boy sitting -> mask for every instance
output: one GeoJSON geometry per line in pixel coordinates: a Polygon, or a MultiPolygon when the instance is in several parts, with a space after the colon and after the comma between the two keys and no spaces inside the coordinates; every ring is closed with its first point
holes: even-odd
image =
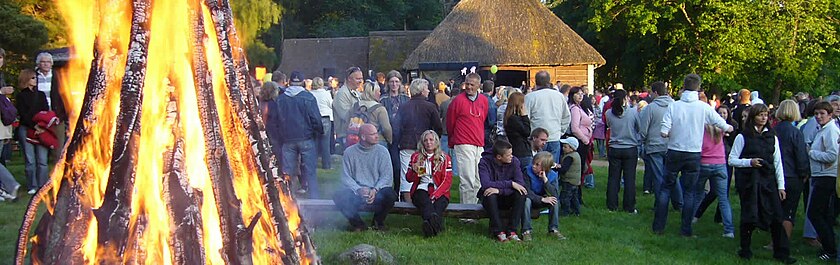
{"type": "Polygon", "coordinates": [[[558,218],[559,206],[557,197],[558,191],[558,174],[550,169],[555,165],[552,153],[543,151],[536,154],[533,160],[533,165],[526,168],[525,186],[527,189],[527,196],[524,209],[523,222],[523,240],[528,241],[532,240],[531,232],[532,228],[530,218],[532,209],[538,210],[544,208],[549,208],[549,223],[548,228],[549,234],[561,239],[567,239],[558,231],[558,218]]]}

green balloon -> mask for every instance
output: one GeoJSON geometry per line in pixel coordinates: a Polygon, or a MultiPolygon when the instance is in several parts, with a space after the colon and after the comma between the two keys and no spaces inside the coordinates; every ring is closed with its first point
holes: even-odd
{"type": "Polygon", "coordinates": [[[499,68],[495,65],[492,65],[490,68],[490,72],[493,74],[497,73],[498,69],[499,68]]]}

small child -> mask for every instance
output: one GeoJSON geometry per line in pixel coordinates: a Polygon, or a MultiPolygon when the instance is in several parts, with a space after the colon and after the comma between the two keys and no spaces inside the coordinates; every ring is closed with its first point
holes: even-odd
{"type": "Polygon", "coordinates": [[[579,216],[580,214],[578,191],[580,185],[581,167],[581,159],[579,155],[576,151],[579,145],[578,140],[574,137],[570,137],[565,139],[561,139],[563,154],[560,159],[561,163],[559,168],[555,166],[554,170],[558,172],[560,181],[560,202],[561,208],[560,215],[565,216],[572,214],[579,216]]]}
{"type": "Polygon", "coordinates": [[[536,154],[534,157],[532,166],[528,166],[525,170],[525,175],[524,180],[527,191],[522,226],[522,233],[524,241],[529,241],[532,239],[531,230],[531,211],[547,208],[549,212],[548,233],[552,236],[562,240],[567,238],[558,231],[559,208],[558,193],[558,174],[550,169],[555,166],[553,155],[548,152],[543,151],[536,154]]]}

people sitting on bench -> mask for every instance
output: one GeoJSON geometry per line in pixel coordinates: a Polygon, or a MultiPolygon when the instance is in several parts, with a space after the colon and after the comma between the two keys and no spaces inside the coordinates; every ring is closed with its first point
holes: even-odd
{"type": "Polygon", "coordinates": [[[452,171],[451,158],[441,150],[439,136],[432,130],[427,130],[422,133],[416,151],[411,156],[410,165],[406,175],[407,181],[413,183],[410,190],[412,201],[421,214],[423,220],[422,229],[424,236],[428,237],[435,236],[444,230],[444,225],[442,216],[450,201],[450,189],[452,182],[452,171]]]}
{"type": "Polygon", "coordinates": [[[393,169],[388,150],[383,146],[378,144],[379,140],[379,135],[375,126],[371,124],[364,124],[359,128],[360,142],[347,148],[344,152],[342,174],[340,178],[343,187],[339,189],[333,197],[336,206],[343,215],[348,218],[350,225],[349,230],[355,232],[365,230],[365,224],[358,213],[363,204],[372,205],[374,214],[372,228],[378,230],[385,230],[384,220],[398,198],[393,188],[393,169]]]}
{"type": "Polygon", "coordinates": [[[544,208],[548,208],[549,212],[548,233],[560,239],[566,239],[558,230],[559,225],[558,176],[557,172],[551,170],[555,165],[552,153],[543,151],[536,154],[533,160],[533,164],[527,167],[524,179],[527,192],[527,197],[525,201],[522,230],[522,236],[525,241],[530,241],[532,238],[532,229],[530,217],[532,209],[538,211],[544,208]]]}
{"type": "Polygon", "coordinates": [[[479,176],[481,186],[477,195],[490,219],[490,228],[491,236],[495,236],[501,243],[509,240],[520,241],[515,229],[520,226],[527,191],[524,185],[523,175],[518,158],[513,157],[511,144],[506,141],[495,141],[492,151],[484,151],[479,163],[479,176]],[[510,222],[503,227],[503,221],[500,213],[502,209],[511,209],[510,222]]]}

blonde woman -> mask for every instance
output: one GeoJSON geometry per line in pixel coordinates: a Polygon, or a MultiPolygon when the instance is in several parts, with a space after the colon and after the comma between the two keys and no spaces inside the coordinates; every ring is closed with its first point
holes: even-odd
{"type": "Polygon", "coordinates": [[[410,191],[411,201],[419,210],[423,219],[422,230],[426,237],[436,236],[444,229],[442,216],[449,203],[450,197],[450,190],[453,176],[450,156],[442,151],[438,134],[432,130],[426,130],[421,136],[416,148],[416,152],[411,156],[410,167],[405,178],[412,183],[410,191]]]}
{"type": "MultiPolygon", "coordinates": [[[[507,108],[510,95],[519,90],[512,87],[503,86],[499,89],[499,93],[497,95],[498,98],[496,102],[497,112],[497,117],[504,117],[507,108]]],[[[496,125],[497,130],[496,134],[500,136],[507,136],[504,128],[504,118],[497,118],[496,125]]]]}
{"type": "Polygon", "coordinates": [[[388,113],[379,101],[380,95],[380,91],[375,82],[368,80],[367,79],[363,85],[363,89],[358,105],[366,108],[370,115],[370,120],[366,123],[370,123],[377,127],[380,134],[380,143],[384,146],[388,147],[388,144],[392,143],[392,129],[388,113]]]}

